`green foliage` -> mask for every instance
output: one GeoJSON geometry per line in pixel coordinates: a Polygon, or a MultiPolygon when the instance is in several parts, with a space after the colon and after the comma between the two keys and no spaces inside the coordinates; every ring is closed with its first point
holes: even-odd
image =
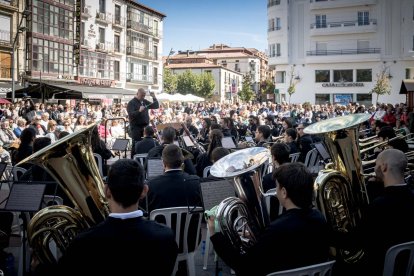
{"type": "Polygon", "coordinates": [[[288,86],[287,92],[289,95],[289,103],[290,105],[290,100],[292,95],[296,92],[296,84],[300,81],[295,79],[295,71],[293,66],[291,66],[291,69],[289,75],[290,75],[289,88],[288,86]]]}
{"type": "Polygon", "coordinates": [[[186,70],[184,73],[178,75],[177,86],[177,92],[181,93],[182,94],[196,94],[196,93],[199,89],[199,85],[198,76],[195,74],[190,70],[186,70]]]}
{"type": "Polygon", "coordinates": [[[199,86],[198,84],[199,88],[196,94],[198,96],[205,98],[210,98],[213,94],[215,87],[215,81],[211,73],[205,72],[198,76],[199,86]]]}
{"type": "Polygon", "coordinates": [[[260,89],[262,94],[272,94],[274,93],[275,85],[271,79],[267,79],[261,83],[261,85],[260,89]]]}
{"type": "Polygon", "coordinates": [[[386,94],[390,95],[391,93],[391,86],[389,77],[386,73],[387,68],[383,68],[383,70],[379,73],[377,74],[377,78],[376,83],[374,87],[369,93],[372,94],[376,94],[376,102],[378,102],[378,99],[380,95],[384,95],[386,94]]]}
{"type": "Polygon", "coordinates": [[[239,91],[238,95],[241,100],[245,102],[253,100],[255,96],[254,92],[251,87],[252,83],[251,84],[251,79],[250,75],[247,74],[243,76],[243,80],[242,85],[243,86],[241,91],[239,91]]]}
{"type": "Polygon", "coordinates": [[[177,76],[174,74],[173,74],[171,70],[167,68],[164,68],[163,79],[163,88],[164,92],[171,94],[177,90],[177,76]]]}

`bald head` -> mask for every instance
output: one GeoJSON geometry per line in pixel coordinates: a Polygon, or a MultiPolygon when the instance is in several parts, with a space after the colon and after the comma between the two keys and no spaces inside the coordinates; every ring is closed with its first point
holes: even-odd
{"type": "Polygon", "coordinates": [[[140,100],[144,99],[146,94],[146,92],[144,88],[139,88],[137,92],[137,98],[140,100]]]}
{"type": "Polygon", "coordinates": [[[382,152],[378,155],[376,163],[379,164],[387,165],[387,169],[389,170],[389,173],[397,175],[403,175],[407,166],[408,161],[406,156],[402,151],[395,149],[387,149],[382,152]]]}

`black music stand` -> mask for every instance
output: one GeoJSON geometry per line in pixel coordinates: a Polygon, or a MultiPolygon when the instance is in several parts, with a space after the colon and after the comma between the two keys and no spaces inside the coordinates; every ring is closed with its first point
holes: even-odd
{"type": "MultiPolygon", "coordinates": [[[[129,139],[125,139],[117,138],[112,146],[112,150],[120,152],[123,151],[125,152],[125,157],[126,159],[128,144],[129,146],[129,139]]],[[[119,154],[119,158],[120,160],[120,156],[119,154]]]]}

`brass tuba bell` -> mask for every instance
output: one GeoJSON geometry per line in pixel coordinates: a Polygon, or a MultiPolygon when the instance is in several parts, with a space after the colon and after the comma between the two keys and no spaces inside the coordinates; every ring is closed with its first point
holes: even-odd
{"type": "MultiPolygon", "coordinates": [[[[324,134],[324,141],[332,159],[332,163],[327,165],[330,169],[326,169],[320,172],[315,181],[317,192],[316,203],[318,208],[325,216],[334,231],[343,232],[349,232],[356,227],[361,218],[361,211],[363,207],[367,205],[369,201],[364,180],[362,164],[360,155],[358,133],[358,126],[370,118],[370,114],[353,114],[349,115],[333,118],[318,122],[305,128],[304,132],[308,134],[324,134]]],[[[358,249],[351,251],[340,249],[337,253],[338,257],[347,263],[357,263],[363,258],[364,254],[363,249],[358,249]]]]}
{"type": "Polygon", "coordinates": [[[33,154],[20,162],[16,166],[26,163],[34,164],[42,168],[53,177],[74,205],[75,209],[67,206],[50,206],[43,209],[36,213],[29,223],[27,232],[29,242],[40,262],[45,263],[52,263],[56,261],[49,247],[50,242],[54,241],[61,252],[64,252],[71,240],[82,230],[103,221],[109,215],[109,208],[103,192],[104,184],[95,161],[91,145],[91,137],[93,129],[98,125],[92,124],[86,128],[65,137],[43,149],[33,154]]]}
{"type": "Polygon", "coordinates": [[[237,197],[230,197],[222,201],[218,206],[216,218],[224,236],[228,238],[233,246],[242,253],[248,248],[255,243],[257,237],[269,223],[269,218],[265,204],[262,183],[263,166],[270,160],[270,151],[262,147],[254,147],[236,151],[222,158],[213,165],[210,170],[211,175],[216,177],[233,179],[234,186],[237,197]]]}

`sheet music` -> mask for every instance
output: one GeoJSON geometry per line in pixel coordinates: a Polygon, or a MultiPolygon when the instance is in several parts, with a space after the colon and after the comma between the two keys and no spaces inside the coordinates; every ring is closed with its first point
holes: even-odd
{"type": "Polygon", "coordinates": [[[222,141],[222,146],[225,148],[229,149],[236,148],[236,145],[235,145],[233,140],[232,137],[223,137],[221,143],[222,141]]]}
{"type": "Polygon", "coordinates": [[[189,147],[193,147],[194,145],[194,144],[190,138],[189,136],[182,136],[182,137],[184,141],[186,146],[189,147]]]}
{"type": "Polygon", "coordinates": [[[203,201],[204,207],[205,210],[209,210],[213,207],[219,204],[226,198],[235,196],[235,192],[233,187],[229,180],[219,180],[218,181],[204,182],[200,183],[203,201]]]}
{"type": "Polygon", "coordinates": [[[164,168],[161,159],[148,159],[147,162],[147,174],[148,178],[151,178],[160,175],[164,173],[164,168]]]}
{"type": "Polygon", "coordinates": [[[112,147],[112,150],[124,151],[127,148],[129,141],[128,139],[116,139],[112,147]]]}
{"type": "Polygon", "coordinates": [[[8,198],[5,209],[15,211],[38,211],[40,207],[46,185],[44,184],[22,184],[14,183],[10,192],[9,198],[8,198]]]}

